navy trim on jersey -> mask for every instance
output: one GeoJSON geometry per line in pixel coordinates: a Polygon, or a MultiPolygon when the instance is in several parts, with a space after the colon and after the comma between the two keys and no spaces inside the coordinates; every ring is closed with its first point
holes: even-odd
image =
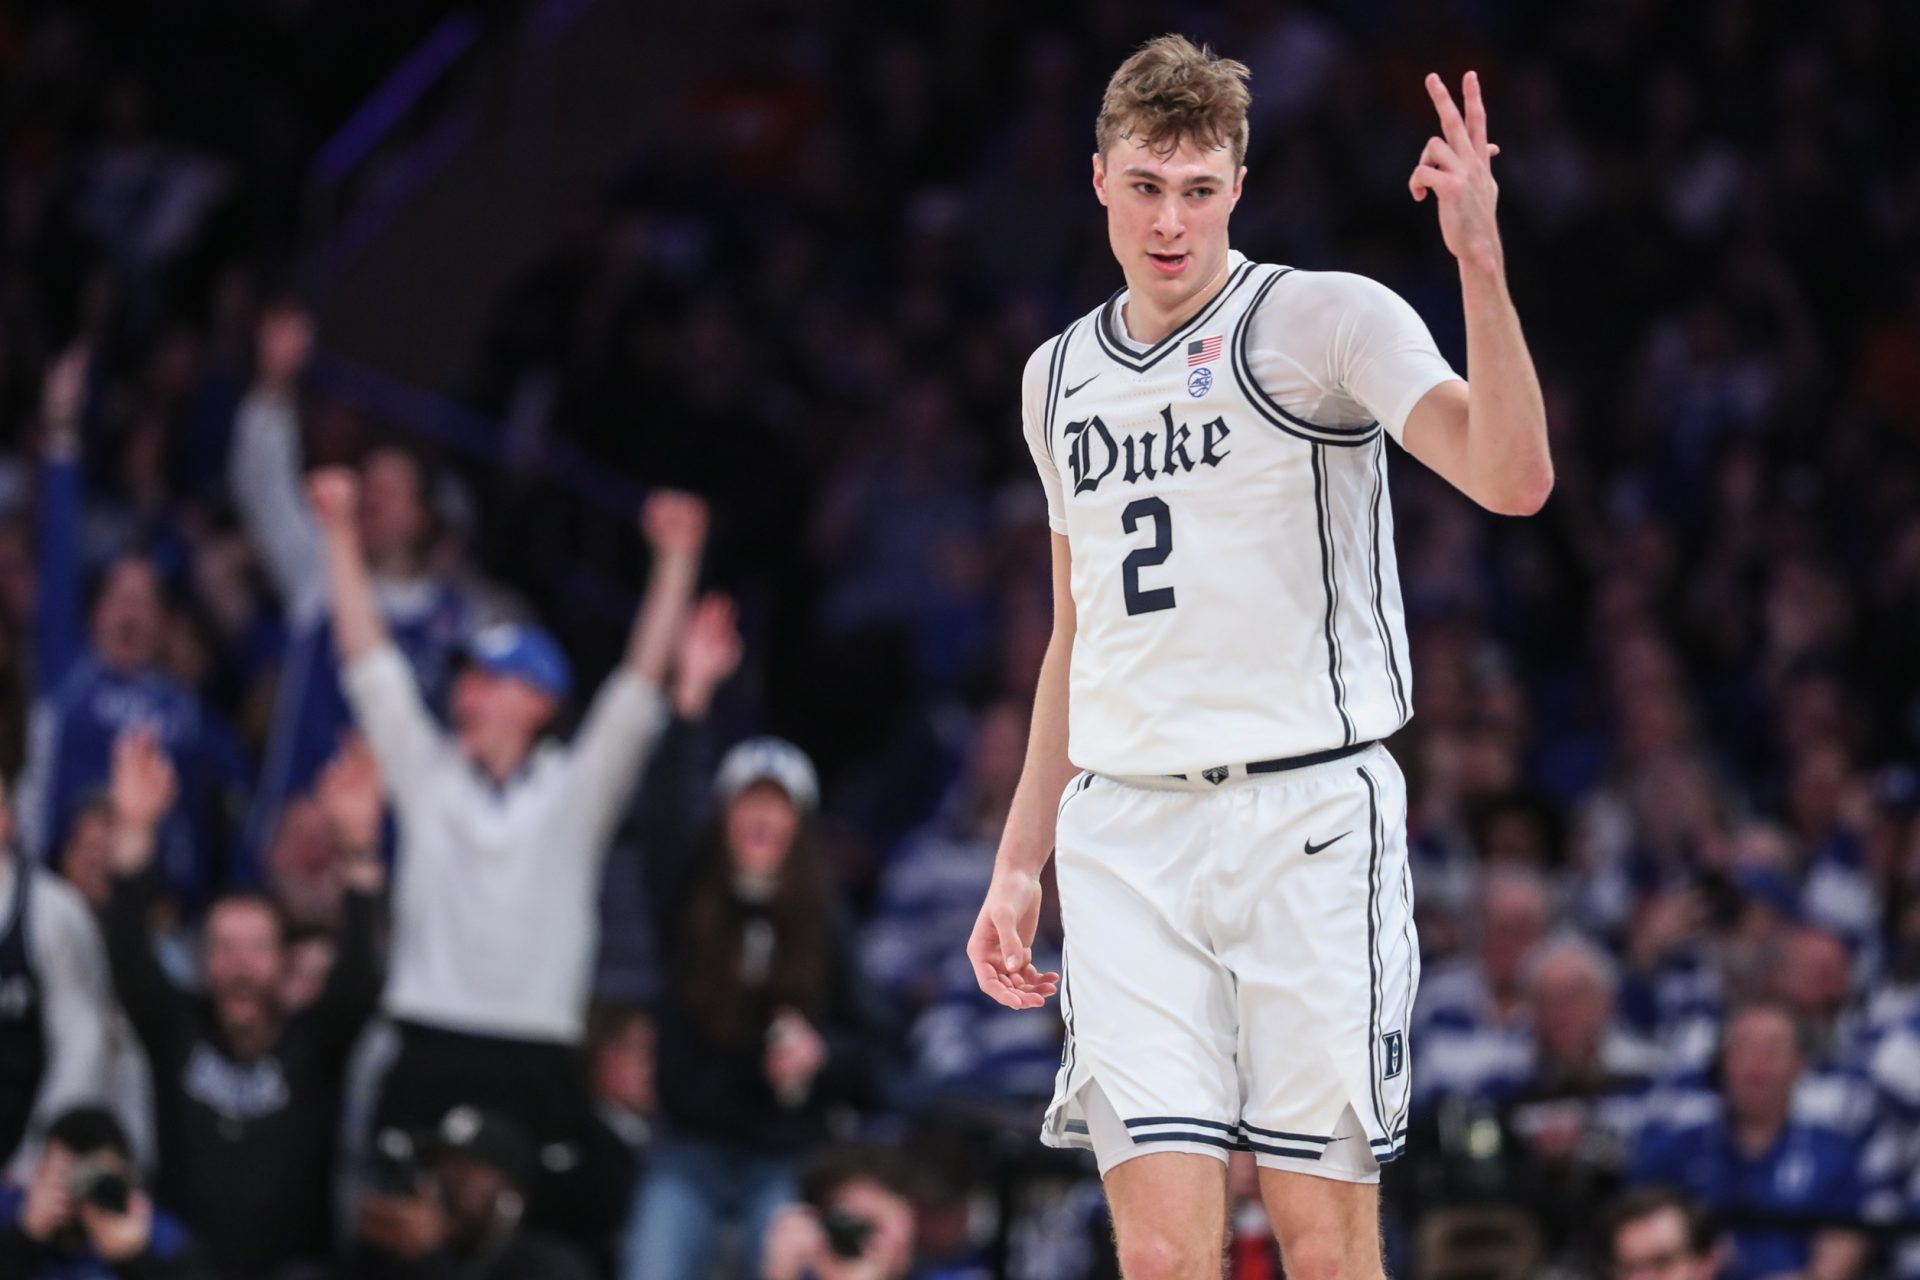
{"type": "Polygon", "coordinates": [[[1064,1025],[1063,1066],[1065,1075],[1064,1086],[1071,1092],[1073,1081],[1073,1071],[1077,1057],[1074,1030],[1074,1014],[1070,986],[1070,977],[1068,965],[1068,948],[1063,940],[1061,951],[1061,971],[1062,1017],[1064,1025]]]}
{"type": "Polygon", "coordinates": [[[1324,1137],[1279,1131],[1271,1131],[1243,1122],[1241,1126],[1247,1133],[1292,1142],[1300,1142],[1325,1146],[1333,1141],[1332,1137],[1324,1137]]]}
{"type": "Polygon", "coordinates": [[[1374,780],[1363,766],[1355,770],[1366,786],[1369,806],[1369,843],[1367,921],[1367,960],[1369,972],[1369,1008],[1368,1039],[1366,1050],[1371,1098],[1377,1125],[1382,1134],[1390,1134],[1390,1127],[1384,1117],[1379,1075],[1380,1040],[1378,1022],[1382,1001],[1379,989],[1380,969],[1376,953],[1378,930],[1376,920],[1380,842],[1378,794],[1374,780]]]}
{"type": "Polygon", "coordinates": [[[1228,1150],[1248,1149],[1248,1144],[1215,1134],[1195,1132],[1158,1132],[1129,1135],[1134,1144],[1181,1141],[1198,1143],[1217,1147],[1228,1150]]]}
{"type": "Polygon", "coordinates": [[[1178,347],[1182,339],[1216,315],[1226,302],[1250,277],[1256,264],[1248,261],[1236,268],[1216,298],[1197,315],[1140,354],[1128,351],[1118,338],[1119,301],[1125,289],[1117,290],[1102,307],[1095,330],[1101,349],[1115,362],[1136,373],[1146,372],[1178,347]]]}
{"type": "Polygon", "coordinates": [[[1077,321],[1055,340],[1055,348],[1050,358],[1047,386],[1047,396],[1043,421],[1043,437],[1049,461],[1054,460],[1053,430],[1063,371],[1070,342],[1081,321],[1077,321]]]}
{"type": "Polygon", "coordinates": [[[1190,1117],[1162,1116],[1130,1119],[1123,1121],[1129,1131],[1129,1137],[1136,1144],[1183,1141],[1199,1143],[1229,1150],[1241,1150],[1312,1161],[1320,1160],[1332,1138],[1265,1130],[1249,1125],[1236,1125],[1190,1117]],[[1145,1133],[1133,1132],[1138,1127],[1184,1125],[1186,1129],[1145,1133]],[[1283,1142],[1305,1144],[1288,1146],[1254,1140],[1249,1134],[1278,1139],[1283,1142]],[[1202,1132],[1198,1130],[1216,1130],[1220,1132],[1202,1132]]]}
{"type": "Polygon", "coordinates": [[[1258,1153],[1314,1161],[1320,1160],[1324,1154],[1323,1149],[1312,1147],[1284,1147],[1249,1140],[1244,1143],[1245,1149],[1258,1153]]]}
{"type": "Polygon", "coordinates": [[[1064,813],[1064,809],[1071,800],[1081,794],[1090,787],[1096,775],[1089,771],[1084,773],[1080,777],[1069,783],[1056,812],[1056,821],[1064,813]]]}
{"type": "Polygon", "coordinates": [[[1376,1147],[1396,1145],[1406,1136],[1407,1130],[1404,1124],[1399,1126],[1391,1138],[1369,1138],[1370,1146],[1376,1147]]]}
{"type": "Polygon", "coordinates": [[[1130,1129],[1142,1126],[1155,1126],[1171,1124],[1181,1124],[1224,1131],[1230,1134],[1236,1132],[1239,1126],[1233,1124],[1190,1117],[1174,1116],[1151,1116],[1123,1120],[1123,1124],[1130,1129]]]}
{"type": "Polygon", "coordinates": [[[1258,384],[1252,373],[1249,350],[1251,320],[1275,284],[1294,269],[1282,267],[1267,279],[1239,320],[1229,343],[1230,365],[1236,381],[1250,404],[1273,425],[1285,432],[1299,438],[1340,447],[1356,447],[1366,443],[1378,434],[1380,423],[1374,422],[1348,427],[1329,426],[1313,423],[1286,410],[1258,384]]]}
{"type": "Polygon", "coordinates": [[[1384,615],[1383,594],[1380,511],[1385,484],[1384,460],[1385,442],[1376,436],[1373,464],[1374,485],[1371,503],[1371,537],[1370,541],[1372,588],[1372,607],[1386,659],[1397,712],[1403,724],[1410,719],[1392,634],[1384,615]]]}
{"type": "Polygon", "coordinates": [[[1403,935],[1407,949],[1408,997],[1404,1012],[1407,1025],[1404,1029],[1406,1043],[1404,1047],[1405,1063],[1401,1078],[1402,1102],[1396,1117],[1395,1137],[1404,1135],[1411,1106],[1412,1092],[1412,1001],[1415,990],[1414,969],[1418,952],[1414,930],[1410,862],[1403,857],[1401,881],[1404,917],[1403,935]]]}
{"type": "Polygon", "coordinates": [[[1316,509],[1316,531],[1320,543],[1323,586],[1327,602],[1324,624],[1328,655],[1328,672],[1336,709],[1342,726],[1342,747],[1352,745],[1355,740],[1355,726],[1345,707],[1345,685],[1341,671],[1342,655],[1337,633],[1338,583],[1333,570],[1333,547],[1329,501],[1326,495],[1325,466],[1320,445],[1316,442],[1310,450],[1310,461],[1314,484],[1314,498],[1316,509]]]}

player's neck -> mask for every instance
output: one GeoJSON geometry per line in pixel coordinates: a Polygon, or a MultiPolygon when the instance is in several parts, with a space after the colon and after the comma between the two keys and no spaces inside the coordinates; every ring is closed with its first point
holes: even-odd
{"type": "Polygon", "coordinates": [[[1171,309],[1163,311],[1129,281],[1128,296],[1121,309],[1121,320],[1127,336],[1137,342],[1150,346],[1159,342],[1178,329],[1208,305],[1224,287],[1230,274],[1230,255],[1222,255],[1219,266],[1203,287],[1171,309]]]}

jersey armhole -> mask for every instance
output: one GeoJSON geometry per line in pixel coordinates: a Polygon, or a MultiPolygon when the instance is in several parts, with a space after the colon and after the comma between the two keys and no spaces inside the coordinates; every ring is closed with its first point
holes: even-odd
{"type": "Polygon", "coordinates": [[[1250,340],[1252,320],[1276,285],[1295,268],[1278,266],[1260,286],[1229,339],[1230,362],[1235,380],[1249,403],[1274,426],[1290,435],[1316,443],[1342,447],[1356,447],[1371,443],[1381,432],[1378,420],[1355,426],[1333,426],[1314,423],[1287,410],[1259,384],[1251,369],[1250,340]]]}
{"type": "Polygon", "coordinates": [[[1054,450],[1054,424],[1064,368],[1070,343],[1082,321],[1077,321],[1056,338],[1054,349],[1049,359],[1049,363],[1043,419],[1043,439],[1048,459],[1058,465],[1054,450]]]}

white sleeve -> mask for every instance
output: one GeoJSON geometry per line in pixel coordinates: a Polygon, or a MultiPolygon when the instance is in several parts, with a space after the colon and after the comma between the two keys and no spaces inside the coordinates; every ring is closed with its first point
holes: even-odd
{"type": "Polygon", "coordinates": [[[374,755],[388,795],[396,809],[404,808],[411,797],[417,796],[445,745],[444,735],[424,704],[415,676],[397,647],[390,641],[343,667],[341,683],[358,725],[374,755]]]}
{"type": "MultiPolygon", "coordinates": [[[[85,903],[71,886],[49,873],[27,872],[33,876],[30,904],[34,915],[27,925],[42,986],[42,1010],[48,1057],[33,1107],[31,1133],[38,1135],[48,1123],[73,1106],[105,1101],[108,1083],[111,986],[104,941],[85,903]]],[[[24,881],[15,890],[26,891],[24,881]]]]}
{"type": "Polygon", "coordinates": [[[1263,390],[1289,412],[1320,426],[1349,426],[1377,420],[1400,442],[1409,413],[1431,388],[1459,377],[1438,351],[1429,330],[1412,307],[1390,289],[1366,277],[1340,272],[1293,271],[1281,278],[1250,322],[1249,353],[1251,367],[1263,390]]]}
{"type": "Polygon", "coordinates": [[[306,622],[324,617],[327,603],[326,567],[319,531],[309,510],[303,488],[299,422],[293,401],[278,394],[254,391],[242,401],[235,420],[229,462],[229,488],[248,535],[261,552],[263,562],[289,612],[297,621],[306,622]]]}
{"type": "Polygon", "coordinates": [[[1022,380],[1022,414],[1024,435],[1045,492],[1049,527],[1054,533],[1067,534],[1062,487],[1059,469],[1052,455],[1046,429],[1051,362],[1061,338],[1056,338],[1040,346],[1027,361],[1022,380]]]}
{"type": "Polygon", "coordinates": [[[603,855],[643,773],[647,761],[669,718],[666,699],[661,692],[622,663],[604,682],[573,741],[568,761],[570,802],[568,820],[581,823],[587,833],[586,848],[595,858],[603,855]]]}

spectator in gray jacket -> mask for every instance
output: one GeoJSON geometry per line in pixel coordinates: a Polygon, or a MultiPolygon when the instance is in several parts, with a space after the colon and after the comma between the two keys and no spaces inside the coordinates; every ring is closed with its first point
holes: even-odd
{"type": "Polygon", "coordinates": [[[48,1121],[74,1106],[99,1100],[107,1089],[108,1028],[112,1005],[106,955],[99,929],[77,891],[54,874],[27,861],[13,845],[11,809],[0,786],[0,1162],[18,1171],[30,1167],[37,1155],[38,1138],[48,1121]]]}

